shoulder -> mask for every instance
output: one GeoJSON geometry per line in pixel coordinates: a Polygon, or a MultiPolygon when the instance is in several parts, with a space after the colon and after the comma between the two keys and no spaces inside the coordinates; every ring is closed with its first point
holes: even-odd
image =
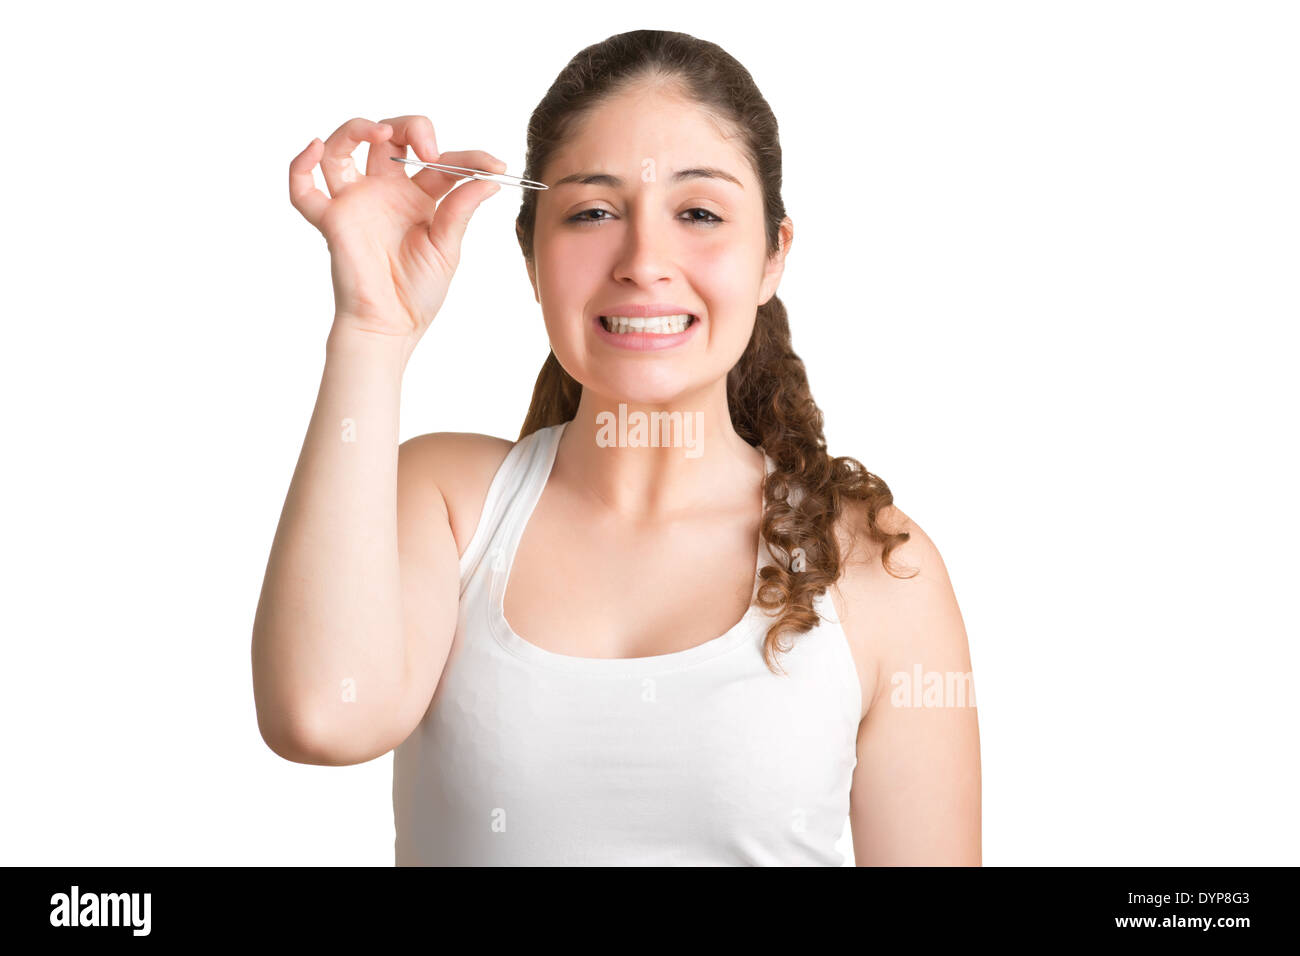
{"type": "Polygon", "coordinates": [[[444,504],[459,554],[463,554],[476,528],[492,480],[515,443],[499,437],[477,433],[453,432],[434,432],[415,437],[399,444],[398,493],[421,511],[427,513],[428,503],[439,499],[444,504]]]}
{"type": "Polygon", "coordinates": [[[882,560],[883,544],[869,537],[865,505],[855,501],[842,517],[836,530],[841,546],[842,570],[835,589],[840,597],[842,625],[857,657],[866,662],[874,678],[874,700],[887,696],[890,676],[900,672],[911,673],[918,663],[927,671],[970,671],[967,636],[945,562],[935,542],[914,518],[892,505],[877,514],[877,527],[888,533],[905,533],[908,538],[890,551],[888,570],[882,560]]]}
{"type": "Polygon", "coordinates": [[[907,589],[907,585],[922,579],[947,581],[947,570],[936,544],[916,520],[896,505],[890,505],[876,515],[876,527],[885,534],[907,536],[894,545],[889,554],[887,569],[883,555],[885,544],[871,537],[865,504],[855,500],[842,514],[835,528],[841,551],[842,574],[839,583],[861,589],[865,588],[877,593],[882,589],[891,592],[907,589]]]}
{"type": "Polygon", "coordinates": [[[495,461],[498,466],[515,443],[495,436],[465,432],[433,432],[411,438],[399,445],[401,454],[405,459],[431,469],[431,477],[453,479],[463,471],[495,461]]]}

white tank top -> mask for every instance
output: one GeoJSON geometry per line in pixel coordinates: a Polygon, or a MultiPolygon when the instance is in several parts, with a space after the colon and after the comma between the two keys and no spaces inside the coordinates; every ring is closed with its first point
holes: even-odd
{"type": "Polygon", "coordinates": [[[774,559],[761,537],[751,607],[734,627],[713,640],[679,652],[640,658],[587,658],[551,653],[517,636],[504,618],[503,600],[516,549],[551,471],[564,423],[534,432],[514,444],[492,480],[478,526],[461,561],[458,628],[441,678],[421,723],[394,752],[393,797],[396,865],[844,865],[836,845],[845,832],[862,700],[853,658],[828,590],[814,604],[822,620],[777,658],[787,677],[769,672],[761,651],[770,616],[755,604],[759,568],[774,559]]]}

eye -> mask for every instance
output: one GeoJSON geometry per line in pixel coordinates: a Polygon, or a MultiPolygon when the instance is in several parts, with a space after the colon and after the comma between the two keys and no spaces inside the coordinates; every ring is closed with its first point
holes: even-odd
{"type": "Polygon", "coordinates": [[[604,213],[608,214],[608,211],[600,208],[593,207],[582,211],[568,219],[569,222],[580,223],[592,223],[604,221],[604,219],[586,219],[581,218],[588,213],[604,213]]]}
{"type": "Polygon", "coordinates": [[[707,219],[690,219],[691,222],[702,225],[710,225],[723,222],[722,219],[708,210],[700,207],[696,207],[686,211],[689,213],[700,212],[711,218],[707,219]]]}
{"type": "MultiPolygon", "coordinates": [[[[606,221],[610,211],[595,207],[581,211],[568,219],[568,222],[583,224],[591,224],[606,221]],[[583,218],[590,213],[603,213],[607,215],[600,218],[583,218]]],[[[695,207],[686,211],[685,216],[694,213],[703,213],[707,218],[702,219],[692,217],[687,220],[694,225],[711,226],[724,222],[723,219],[710,211],[701,207],[695,207]]]]}

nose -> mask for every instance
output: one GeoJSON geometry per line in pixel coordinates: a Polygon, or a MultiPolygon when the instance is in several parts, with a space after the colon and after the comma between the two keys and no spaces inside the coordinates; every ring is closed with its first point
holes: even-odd
{"type": "Polygon", "coordinates": [[[628,227],[623,234],[623,244],[615,264],[614,279],[621,281],[629,281],[638,285],[648,286],[659,280],[671,276],[673,256],[671,224],[641,209],[629,211],[628,227]]]}

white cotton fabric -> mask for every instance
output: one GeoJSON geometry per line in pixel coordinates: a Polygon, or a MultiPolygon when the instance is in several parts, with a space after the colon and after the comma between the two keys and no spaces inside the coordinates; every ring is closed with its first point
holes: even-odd
{"type": "MultiPolygon", "coordinates": [[[[503,614],[503,595],[517,546],[551,471],[566,422],[531,433],[512,447],[490,485],[480,522],[462,559],[458,628],[441,680],[421,723],[394,752],[393,798],[396,865],[843,865],[837,846],[846,824],[862,693],[848,642],[828,592],[817,599],[818,627],[794,637],[793,649],[777,657],[786,677],[769,672],[761,654],[769,617],[755,605],[726,634],[685,651],[646,658],[582,658],[548,652],[514,634],[503,614]]],[[[773,558],[761,539],[756,571],[773,558]]]]}

